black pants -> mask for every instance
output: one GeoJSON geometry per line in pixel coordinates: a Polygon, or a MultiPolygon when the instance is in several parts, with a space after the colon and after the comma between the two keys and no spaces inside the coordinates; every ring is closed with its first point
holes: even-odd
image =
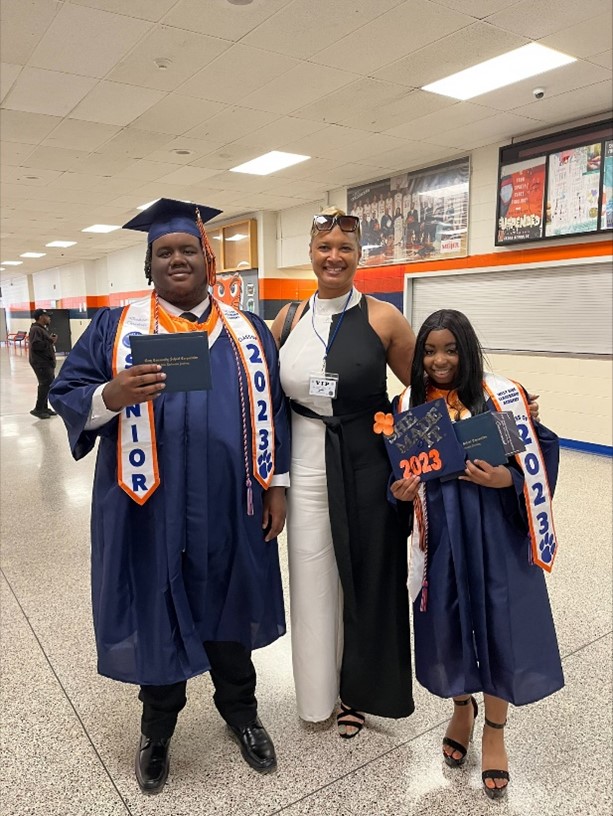
{"type": "Polygon", "coordinates": [[[43,412],[48,410],[48,395],[50,388],[55,376],[55,367],[51,365],[47,366],[43,366],[31,364],[38,381],[37,403],[34,410],[43,412]]]}
{"type": "MultiPolygon", "coordinates": [[[[250,653],[242,644],[233,642],[205,642],[205,647],[211,664],[211,678],[215,687],[214,702],[222,718],[231,725],[242,727],[253,721],[257,715],[257,701],[255,696],[256,676],[250,653]]],[[[158,686],[140,686],[139,699],[143,704],[141,731],[143,735],[156,740],[168,738],[173,734],[179,713],[186,704],[186,681],[170,685],[158,686]]]]}

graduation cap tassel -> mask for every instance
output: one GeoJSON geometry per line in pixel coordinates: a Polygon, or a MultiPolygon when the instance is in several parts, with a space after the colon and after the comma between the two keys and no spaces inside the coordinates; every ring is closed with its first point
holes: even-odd
{"type": "Polygon", "coordinates": [[[216,259],[208,238],[200,212],[199,208],[196,208],[196,223],[200,234],[203,251],[207,262],[208,282],[210,286],[214,286],[216,279],[216,259]]]}

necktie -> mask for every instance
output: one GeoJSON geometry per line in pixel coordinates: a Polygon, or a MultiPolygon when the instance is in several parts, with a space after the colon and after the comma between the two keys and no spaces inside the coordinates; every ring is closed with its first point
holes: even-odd
{"type": "Polygon", "coordinates": [[[180,315],[180,317],[191,322],[198,322],[198,317],[194,314],[191,312],[185,312],[180,315]]]}

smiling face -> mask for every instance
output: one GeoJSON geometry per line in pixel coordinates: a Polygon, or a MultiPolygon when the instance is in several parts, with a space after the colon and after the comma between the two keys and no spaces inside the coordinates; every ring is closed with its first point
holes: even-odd
{"type": "Polygon", "coordinates": [[[456,339],[453,333],[447,329],[441,329],[430,332],[426,339],[424,348],[423,365],[425,371],[431,382],[443,389],[452,389],[459,378],[460,361],[456,339]]]}
{"type": "Polygon", "coordinates": [[[311,241],[309,252],[314,273],[318,281],[318,292],[320,298],[331,298],[340,296],[349,292],[353,285],[353,281],[361,255],[361,250],[356,233],[345,233],[336,225],[332,230],[315,234],[311,241]]]}
{"type": "Polygon", "coordinates": [[[151,275],[156,291],[161,298],[178,307],[187,310],[203,301],[207,294],[207,286],[208,282],[206,264],[201,244],[198,238],[187,233],[170,233],[155,240],[152,245],[151,266],[151,275]]]}

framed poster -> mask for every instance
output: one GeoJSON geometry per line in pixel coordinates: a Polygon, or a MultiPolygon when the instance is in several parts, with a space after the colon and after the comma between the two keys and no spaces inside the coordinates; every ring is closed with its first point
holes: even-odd
{"type": "Polygon", "coordinates": [[[609,230],[613,229],[613,140],[609,140],[604,143],[603,170],[603,182],[601,204],[601,211],[600,230],[609,230]]]}
{"type": "Polygon", "coordinates": [[[360,218],[362,254],[361,266],[373,266],[466,256],[468,243],[469,160],[465,159],[409,173],[405,173],[347,189],[347,212],[360,218]]]}
{"type": "Polygon", "coordinates": [[[546,160],[544,156],[504,166],[501,165],[498,192],[498,242],[503,243],[512,243],[516,241],[539,239],[543,233],[543,217],[545,186],[546,160]]]}
{"type": "Polygon", "coordinates": [[[594,232],[598,229],[598,205],[601,165],[601,143],[597,143],[552,153],[549,157],[545,232],[547,237],[594,232]]]}
{"type": "Polygon", "coordinates": [[[500,147],[495,245],[503,246],[515,243],[553,239],[568,236],[588,235],[613,229],[613,121],[604,120],[529,140],[500,147]]]}

